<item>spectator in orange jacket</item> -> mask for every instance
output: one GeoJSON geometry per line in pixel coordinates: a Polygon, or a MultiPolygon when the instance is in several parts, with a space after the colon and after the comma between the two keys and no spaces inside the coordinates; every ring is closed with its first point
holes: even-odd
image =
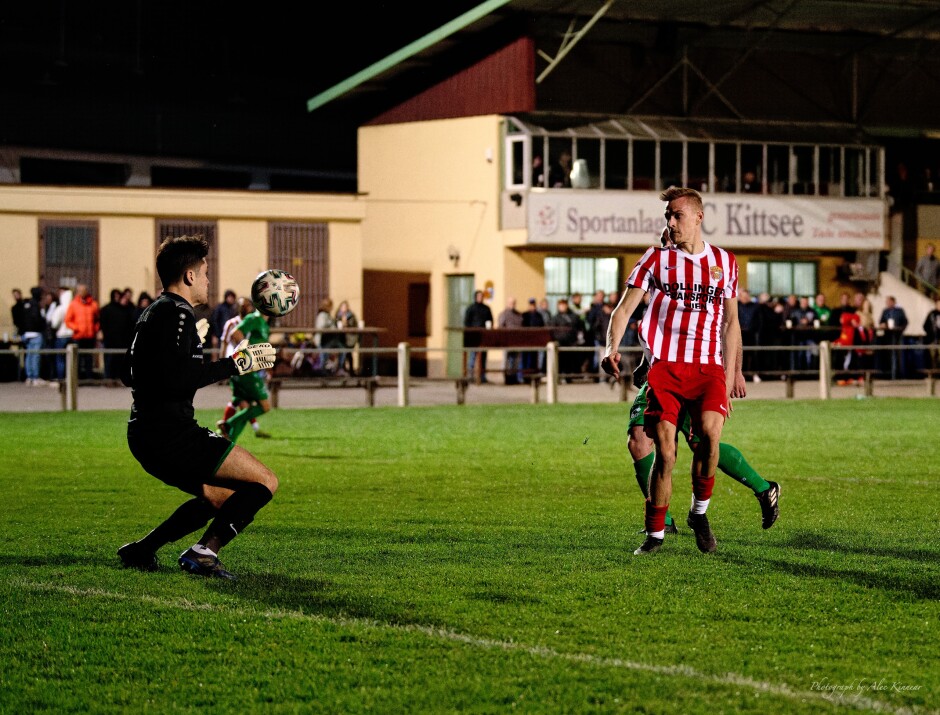
{"type": "MultiPolygon", "coordinates": [[[[76,295],[70,304],[66,312],[65,321],[66,326],[73,331],[73,338],[77,343],[79,351],[86,350],[94,350],[97,346],[97,338],[100,327],[100,315],[98,303],[89,293],[87,285],[79,283],[76,288],[76,295]]],[[[79,379],[86,379],[92,376],[93,355],[80,353],[79,360],[79,379]]]]}

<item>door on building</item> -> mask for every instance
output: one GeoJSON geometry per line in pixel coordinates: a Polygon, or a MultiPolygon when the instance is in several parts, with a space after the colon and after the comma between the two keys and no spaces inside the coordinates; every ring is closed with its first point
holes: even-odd
{"type": "MultiPolygon", "coordinates": [[[[447,275],[447,328],[462,328],[465,313],[468,306],[472,303],[475,289],[475,276],[471,274],[447,275]]],[[[447,346],[448,350],[446,368],[448,377],[459,377],[464,373],[463,335],[462,330],[447,330],[447,346]]]]}

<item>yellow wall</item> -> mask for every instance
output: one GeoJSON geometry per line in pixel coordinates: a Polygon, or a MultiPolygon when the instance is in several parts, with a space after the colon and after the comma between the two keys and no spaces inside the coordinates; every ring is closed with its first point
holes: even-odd
{"type": "MultiPolygon", "coordinates": [[[[480,289],[490,280],[497,289],[490,308],[497,314],[505,304],[507,283],[503,233],[498,230],[500,119],[497,115],[369,127],[359,129],[359,190],[365,195],[366,215],[363,225],[363,266],[369,270],[430,272],[431,294],[429,348],[446,346],[446,274],[473,273],[480,289]],[[456,266],[448,256],[450,246],[461,254],[456,266]]],[[[438,374],[442,370],[441,360],[431,361],[429,368],[438,374]]]]}
{"type": "Polygon", "coordinates": [[[29,296],[30,288],[38,284],[39,244],[35,237],[38,236],[38,219],[34,216],[0,213],[0,280],[0,333],[13,333],[11,313],[12,300],[11,291],[15,288],[20,289],[25,297],[29,296]],[[34,238],[29,242],[20,241],[15,237],[27,235],[34,238]]]}
{"type": "MultiPolygon", "coordinates": [[[[143,289],[152,294],[157,282],[154,263],[155,237],[155,223],[152,218],[136,217],[106,216],[99,219],[99,300],[103,306],[108,301],[109,291],[114,288],[121,289],[128,287],[134,289],[135,298],[143,289]]],[[[88,216],[92,220],[98,217],[88,216]]]]}
{"type": "Polygon", "coordinates": [[[238,296],[249,297],[252,279],[268,267],[267,254],[268,244],[267,225],[266,221],[253,221],[226,219],[218,222],[219,249],[213,260],[217,261],[219,270],[216,294],[221,298],[225,290],[232,289],[238,296]]]}
{"type": "Polygon", "coordinates": [[[364,213],[364,203],[356,196],[316,194],[285,194],[269,192],[167,190],[159,189],[34,187],[11,184],[0,189],[0,332],[12,332],[11,291],[15,286],[27,293],[32,286],[39,284],[39,219],[90,220],[98,222],[98,263],[99,301],[106,302],[110,289],[131,287],[137,295],[142,291],[152,292],[157,282],[154,275],[155,223],[158,218],[218,221],[218,244],[215,255],[209,258],[218,262],[219,276],[218,295],[228,287],[243,295],[248,293],[252,278],[267,266],[268,221],[328,222],[331,260],[330,273],[331,286],[361,314],[362,296],[362,245],[359,226],[364,213]]]}
{"type": "Polygon", "coordinates": [[[363,319],[363,244],[360,224],[349,222],[335,222],[330,224],[329,233],[329,281],[331,296],[334,303],[334,310],[338,308],[341,301],[345,300],[349,302],[350,308],[359,318],[363,319]]]}
{"type": "MultiPolygon", "coordinates": [[[[917,211],[917,225],[919,237],[918,244],[922,243],[935,242],[940,241],[940,206],[928,205],[920,205],[917,211]]],[[[918,255],[922,255],[921,245],[919,247],[918,255]]]]}

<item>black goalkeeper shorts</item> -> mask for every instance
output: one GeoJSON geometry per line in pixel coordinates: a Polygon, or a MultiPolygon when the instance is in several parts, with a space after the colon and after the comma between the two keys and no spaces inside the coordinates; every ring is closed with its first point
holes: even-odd
{"type": "Polygon", "coordinates": [[[207,428],[195,425],[171,436],[159,435],[147,432],[141,435],[139,431],[128,432],[128,444],[133,455],[148,473],[169,485],[196,496],[202,496],[202,485],[210,482],[235,444],[207,428]]]}

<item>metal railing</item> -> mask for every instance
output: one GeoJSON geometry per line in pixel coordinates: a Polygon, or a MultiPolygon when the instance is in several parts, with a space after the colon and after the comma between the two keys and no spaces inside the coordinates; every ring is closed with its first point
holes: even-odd
{"type": "Polygon", "coordinates": [[[914,288],[928,296],[934,301],[940,298],[940,287],[931,285],[921,279],[912,271],[903,266],[900,266],[899,276],[900,280],[910,287],[914,288]]]}
{"type": "MultiPolygon", "coordinates": [[[[869,391],[873,380],[888,382],[913,375],[923,376],[929,396],[935,394],[935,383],[940,372],[932,362],[930,352],[937,347],[917,344],[897,345],[837,346],[825,340],[817,344],[745,347],[745,357],[746,373],[749,379],[762,374],[787,381],[787,397],[793,397],[792,385],[796,381],[816,381],[820,399],[829,399],[840,377],[852,374],[864,377],[869,391]],[[845,355],[854,356],[849,365],[844,364],[845,355]]],[[[586,346],[566,347],[551,342],[540,348],[530,346],[491,348],[486,351],[503,355],[507,352],[536,353],[541,357],[538,370],[523,376],[522,386],[531,387],[529,402],[541,402],[544,388],[544,402],[551,404],[559,402],[559,394],[571,383],[598,382],[612,389],[617,386],[599,368],[600,348],[586,346]],[[575,354],[584,355],[581,364],[597,361],[597,370],[565,371],[565,357],[575,354]]],[[[413,357],[437,358],[446,365],[448,354],[478,352],[479,348],[415,348],[404,342],[393,348],[355,348],[356,362],[361,368],[349,380],[349,386],[356,386],[356,379],[372,378],[378,387],[396,387],[396,404],[403,407],[410,405],[412,389],[426,384],[453,381],[465,387],[474,383],[473,377],[462,370],[459,374],[420,378],[411,374],[413,357]],[[385,364],[395,364],[392,374],[378,375],[374,367],[379,357],[386,358],[385,364]]],[[[65,376],[58,384],[62,411],[78,410],[80,387],[120,383],[99,379],[79,379],[79,357],[90,356],[99,365],[107,355],[123,355],[125,351],[117,349],[80,349],[73,343],[64,349],[43,349],[36,351],[41,356],[65,356],[65,376]]],[[[642,354],[639,347],[621,349],[624,359],[620,383],[620,400],[626,400],[632,385],[632,368],[642,354]]],[[[289,361],[296,353],[326,355],[342,352],[332,348],[299,348],[285,346],[280,348],[282,358],[289,361]]],[[[15,357],[21,374],[27,353],[25,349],[0,349],[0,357],[15,357]]],[[[325,380],[343,380],[342,376],[327,374],[313,375],[309,386],[314,388],[325,380]]],[[[301,383],[305,377],[285,374],[275,376],[301,383]]],[[[506,373],[502,366],[488,371],[492,374],[506,373]]]]}

